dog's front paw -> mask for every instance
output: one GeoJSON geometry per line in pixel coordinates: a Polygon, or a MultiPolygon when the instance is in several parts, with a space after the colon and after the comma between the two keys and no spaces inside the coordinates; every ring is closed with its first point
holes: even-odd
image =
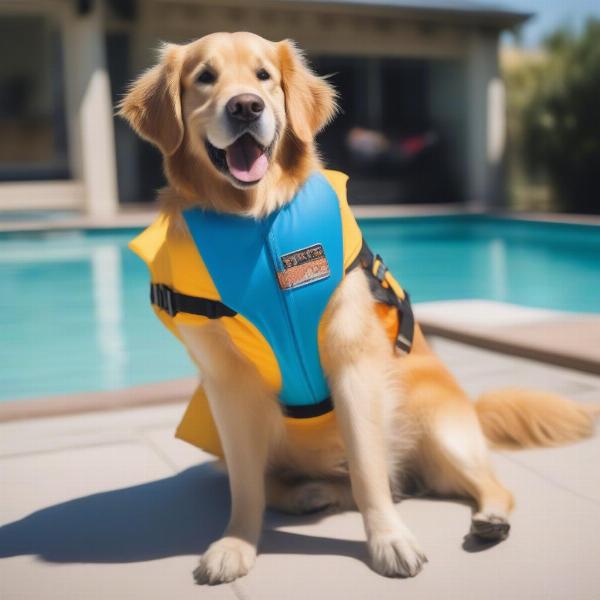
{"type": "Polygon", "coordinates": [[[200,559],[199,565],[193,573],[196,583],[213,585],[232,581],[247,574],[254,564],[256,557],[256,548],[251,544],[243,540],[232,537],[225,537],[210,545],[207,550],[200,559]]]}
{"type": "Polygon", "coordinates": [[[412,577],[418,574],[428,560],[409,531],[398,531],[396,532],[374,535],[369,539],[368,546],[374,570],[387,577],[412,577]]]}

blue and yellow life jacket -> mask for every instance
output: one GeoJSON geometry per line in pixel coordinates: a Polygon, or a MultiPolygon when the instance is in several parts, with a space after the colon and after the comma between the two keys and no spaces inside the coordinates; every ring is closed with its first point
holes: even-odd
{"type": "MultiPolygon", "coordinates": [[[[242,354],[255,365],[268,385],[278,396],[287,421],[309,425],[330,415],[333,407],[319,356],[320,323],[329,299],[347,272],[361,266],[368,274],[378,313],[399,350],[409,352],[412,341],[414,324],[408,296],[390,274],[379,256],[373,256],[364,241],[346,199],[346,175],[333,171],[320,171],[310,176],[289,203],[262,220],[193,208],[183,212],[188,231],[174,231],[165,214],[130,243],[130,247],[147,263],[151,274],[151,300],[158,318],[179,338],[176,324],[202,324],[218,318],[242,354]]],[[[223,454],[204,391],[198,387],[177,430],[177,436],[214,454],[223,454]]]]}

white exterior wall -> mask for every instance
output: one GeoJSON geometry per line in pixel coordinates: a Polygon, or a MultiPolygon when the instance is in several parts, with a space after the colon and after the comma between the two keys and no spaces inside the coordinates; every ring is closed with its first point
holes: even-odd
{"type": "Polygon", "coordinates": [[[109,77],[106,65],[104,33],[103,0],[95,0],[93,12],[83,16],[72,14],[66,22],[64,40],[65,72],[67,91],[67,111],[68,117],[71,166],[74,177],[82,182],[84,189],[83,204],[86,212],[93,216],[107,216],[116,212],[118,205],[112,102],[109,77]]]}
{"type": "Polygon", "coordinates": [[[500,205],[503,199],[503,161],[505,142],[505,98],[504,85],[500,76],[498,56],[498,34],[475,32],[469,36],[466,64],[467,105],[468,109],[467,115],[466,200],[470,207],[477,209],[485,209],[500,205]]]}

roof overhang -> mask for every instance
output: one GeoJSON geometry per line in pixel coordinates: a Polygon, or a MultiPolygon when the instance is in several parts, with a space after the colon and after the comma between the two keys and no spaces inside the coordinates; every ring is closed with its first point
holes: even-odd
{"type": "Polygon", "coordinates": [[[422,20],[432,22],[441,22],[477,26],[485,26],[500,30],[512,28],[523,23],[531,17],[533,13],[519,11],[500,5],[486,4],[464,0],[311,0],[266,0],[260,4],[294,6],[317,9],[341,9],[347,12],[369,14],[377,13],[397,17],[401,16],[414,20],[422,20]]]}
{"type": "Polygon", "coordinates": [[[309,11],[316,14],[321,13],[330,17],[336,15],[366,16],[386,19],[404,19],[408,21],[420,22],[424,25],[450,25],[456,27],[482,27],[497,31],[514,28],[529,19],[534,13],[523,12],[498,4],[486,4],[473,0],[289,0],[254,0],[249,7],[248,0],[154,0],[164,4],[171,4],[175,5],[194,4],[210,9],[211,6],[234,10],[238,8],[242,11],[253,11],[259,9],[281,9],[294,10],[305,13],[309,11]]]}

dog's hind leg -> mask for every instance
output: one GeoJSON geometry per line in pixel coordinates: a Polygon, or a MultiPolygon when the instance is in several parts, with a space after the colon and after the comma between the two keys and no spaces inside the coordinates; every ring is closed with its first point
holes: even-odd
{"type": "Polygon", "coordinates": [[[432,491],[441,495],[453,495],[472,497],[476,505],[476,510],[472,517],[471,532],[481,538],[488,540],[500,540],[507,537],[510,527],[508,518],[513,506],[513,495],[497,481],[489,460],[487,445],[475,413],[470,405],[461,402],[446,404],[443,410],[431,416],[425,426],[425,431],[418,451],[418,468],[426,484],[432,491]]]}
{"type": "Polygon", "coordinates": [[[271,474],[267,477],[266,484],[267,502],[268,506],[285,513],[296,514],[308,514],[328,509],[337,510],[349,510],[356,507],[353,497],[349,479],[340,478],[322,479],[306,479],[291,481],[279,476],[271,474]]]}

